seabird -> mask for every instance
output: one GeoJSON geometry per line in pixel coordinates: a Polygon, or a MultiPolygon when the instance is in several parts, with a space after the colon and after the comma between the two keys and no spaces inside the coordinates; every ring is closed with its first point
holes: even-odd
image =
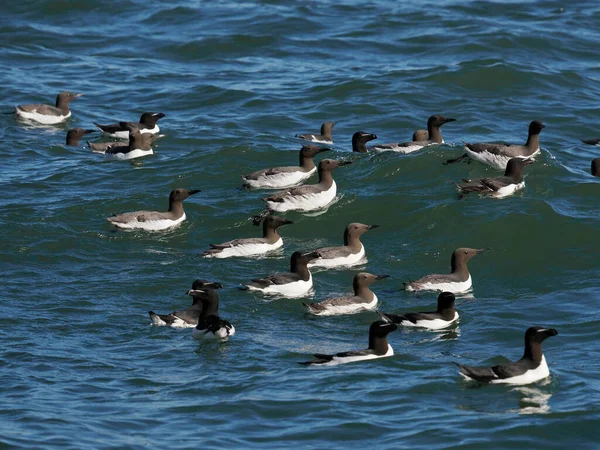
{"type": "Polygon", "coordinates": [[[335,168],[351,164],[351,161],[342,161],[329,159],[325,159],[320,161],[318,168],[319,180],[317,184],[299,186],[275,193],[269,197],[263,198],[267,205],[268,209],[279,212],[284,212],[292,210],[310,211],[322,208],[326,206],[333,201],[337,193],[337,187],[331,173],[335,168]]]}
{"type": "Polygon", "coordinates": [[[77,128],[73,128],[68,130],[66,137],[66,145],[71,146],[78,146],[81,138],[86,134],[95,132],[96,130],[77,128]]]}
{"type": "MultiPolygon", "coordinates": [[[[126,146],[122,144],[109,146],[104,152],[104,160],[128,160],[150,155],[153,155],[153,150],[150,144],[152,139],[144,139],[144,136],[155,136],[147,133],[142,134],[137,128],[130,128],[129,137],[129,142],[126,146]]],[[[95,150],[93,151],[97,152],[99,151],[95,150]]]]}
{"type": "Polygon", "coordinates": [[[393,349],[387,340],[387,335],[398,328],[395,324],[380,320],[371,324],[369,331],[369,345],[367,349],[355,351],[343,352],[331,355],[327,354],[314,354],[315,360],[298,363],[304,365],[312,365],[329,366],[353,362],[392,356],[394,353],[393,349]]]}
{"type": "Polygon", "coordinates": [[[253,188],[285,188],[297,185],[310,177],[317,169],[314,162],[313,157],[321,152],[330,151],[330,148],[323,148],[312,145],[303,145],[299,154],[299,166],[278,167],[260,170],[247,175],[242,176],[245,186],[253,188]]]}
{"type": "Polygon", "coordinates": [[[352,139],[352,148],[353,152],[365,153],[368,151],[366,146],[366,142],[368,142],[372,140],[377,139],[376,135],[371,133],[367,133],[363,131],[358,131],[353,134],[352,139]]]}
{"type": "Polygon", "coordinates": [[[162,230],[178,225],[186,219],[186,215],[183,208],[182,202],[191,195],[200,192],[200,190],[190,190],[178,188],[170,192],[169,199],[169,207],[167,212],[147,211],[141,211],[131,212],[115,215],[106,219],[119,228],[128,229],[142,229],[151,231],[162,230]]]}
{"type": "Polygon", "coordinates": [[[272,274],[263,278],[252,279],[252,283],[244,285],[247,290],[260,291],[264,294],[276,294],[288,297],[299,297],[303,296],[310,291],[313,285],[312,276],[307,266],[311,260],[320,256],[318,252],[303,253],[298,250],[292,254],[290,261],[290,272],[278,273],[272,274]]]}
{"type": "MultiPolygon", "coordinates": [[[[122,141],[99,142],[95,143],[87,141],[88,146],[94,153],[98,153],[105,154],[107,150],[108,150],[114,147],[128,147],[128,145],[124,145],[122,141]]],[[[165,134],[161,134],[141,133],[142,144],[142,148],[147,148],[153,145],[155,141],[159,138],[165,137],[165,134]]]]}
{"type": "Polygon", "coordinates": [[[430,312],[419,312],[400,314],[379,313],[385,321],[389,321],[398,325],[409,327],[420,327],[435,330],[443,329],[449,326],[458,320],[459,316],[458,312],[454,309],[455,299],[455,295],[450,292],[443,292],[439,294],[437,304],[437,310],[430,312]]]}
{"type": "Polygon", "coordinates": [[[211,249],[204,252],[200,255],[204,257],[225,258],[236,256],[244,257],[248,256],[264,254],[279,248],[283,245],[283,241],[277,231],[278,228],[284,225],[293,224],[293,222],[282,217],[270,215],[263,219],[263,236],[260,238],[250,238],[238,239],[219,244],[210,244],[211,249]]]}
{"type": "Polygon", "coordinates": [[[330,268],[344,266],[350,266],[364,263],[365,251],[364,247],[360,240],[360,236],[368,231],[379,227],[379,225],[368,225],[360,223],[351,223],[345,228],[343,238],[344,245],[337,247],[328,247],[315,250],[320,253],[321,257],[310,262],[308,267],[325,267],[330,268]]]}
{"type": "Polygon", "coordinates": [[[127,139],[129,135],[129,128],[137,128],[142,133],[150,133],[157,134],[160,130],[157,124],[158,120],[166,116],[164,113],[146,112],[141,115],[139,122],[121,122],[113,124],[103,125],[94,122],[95,125],[104,133],[114,138],[127,139]]]}
{"type": "Polygon", "coordinates": [[[354,276],[353,283],[354,296],[332,298],[316,303],[303,304],[309,313],[316,315],[329,315],[350,314],[362,311],[376,309],[378,302],[378,297],[368,288],[371,284],[378,280],[384,279],[389,277],[389,275],[375,275],[365,272],[361,272],[354,276]]]}
{"type": "Polygon", "coordinates": [[[525,347],[523,357],[517,361],[490,367],[473,367],[455,363],[459,368],[459,373],[465,380],[495,384],[502,383],[518,385],[524,385],[539,381],[549,376],[550,372],[544,356],[542,352],[542,342],[547,338],[558,334],[557,330],[535,326],[528,328],[525,334],[525,347]]]}
{"type": "Polygon", "coordinates": [[[207,280],[195,280],[192,286],[192,290],[188,291],[186,295],[191,295],[193,299],[192,305],[186,309],[172,312],[171,314],[159,315],[152,311],[148,311],[153,325],[160,326],[168,326],[176,328],[184,328],[195,327],[198,323],[202,310],[202,299],[207,293],[198,289],[217,289],[222,288],[222,284],[215,282],[211,282],[207,280]]]}
{"type": "MultiPolygon", "coordinates": [[[[369,148],[370,150],[381,151],[393,151],[403,153],[410,153],[429,145],[436,145],[444,143],[441,133],[440,128],[443,124],[457,120],[453,118],[447,118],[441,115],[433,115],[429,117],[427,124],[427,140],[414,140],[415,136],[413,133],[413,141],[401,143],[385,144],[377,144],[369,148]]],[[[419,129],[416,134],[419,138],[424,137],[419,129]]]]}
{"type": "Polygon", "coordinates": [[[519,190],[524,188],[525,184],[522,173],[524,167],[533,163],[535,161],[529,158],[525,159],[516,157],[509,160],[506,166],[505,176],[470,180],[463,179],[463,183],[458,183],[457,186],[460,190],[461,194],[465,194],[471,192],[478,192],[484,194],[489,194],[494,197],[501,198],[508,196],[519,190]]]}
{"type": "Polygon", "coordinates": [[[33,104],[19,105],[15,107],[16,113],[17,116],[43,124],[55,124],[60,123],[66,120],[71,116],[71,112],[69,108],[69,103],[73,100],[83,95],[82,93],[62,92],[58,94],[56,101],[56,106],[54,106],[43,104],[33,104]]]}
{"type": "Polygon", "coordinates": [[[591,165],[591,173],[593,176],[600,177],[600,158],[596,158],[592,160],[591,165]]]}
{"type": "Polygon", "coordinates": [[[319,135],[311,134],[299,134],[295,137],[317,143],[329,144],[333,144],[332,134],[332,130],[336,122],[324,122],[321,126],[321,130],[319,135]]]}
{"type": "Polygon", "coordinates": [[[429,135],[427,131],[428,130],[420,129],[414,132],[412,136],[412,141],[426,141],[429,139],[429,135]]]}
{"type": "Polygon", "coordinates": [[[188,295],[201,295],[202,310],[196,326],[192,331],[193,338],[198,340],[215,339],[224,341],[235,334],[235,328],[230,322],[219,317],[219,297],[216,290],[199,286],[193,286],[192,290],[188,291],[188,295]]]}
{"type": "Polygon", "coordinates": [[[485,251],[486,249],[459,248],[452,253],[451,264],[451,274],[433,274],[427,275],[417,280],[405,283],[405,290],[410,291],[433,290],[446,291],[454,293],[463,293],[469,291],[472,285],[471,277],[467,267],[467,263],[472,257],[485,251]]]}
{"type": "Polygon", "coordinates": [[[491,166],[495,168],[504,170],[509,160],[515,157],[529,158],[535,155],[540,151],[539,140],[539,134],[545,126],[541,121],[532,121],[529,126],[527,142],[523,145],[495,143],[478,143],[472,144],[464,142],[466,154],[454,159],[448,160],[447,163],[457,162],[468,156],[470,158],[491,166]]]}

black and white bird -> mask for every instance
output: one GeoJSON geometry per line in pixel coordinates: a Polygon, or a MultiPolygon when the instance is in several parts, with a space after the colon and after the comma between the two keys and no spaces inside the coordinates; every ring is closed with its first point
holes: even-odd
{"type": "MultiPolygon", "coordinates": [[[[113,145],[108,147],[104,152],[104,160],[129,160],[151,155],[153,154],[153,150],[151,146],[151,139],[145,139],[144,136],[148,135],[147,133],[143,134],[136,128],[130,128],[129,135],[129,141],[127,145],[113,145]]],[[[100,151],[92,150],[98,153],[100,151]]]]}
{"type": "Polygon", "coordinates": [[[217,291],[214,289],[200,285],[194,285],[190,291],[188,291],[188,295],[200,297],[202,304],[202,309],[196,326],[192,331],[193,338],[199,340],[217,340],[224,341],[235,334],[235,327],[228,321],[219,317],[219,297],[217,291]]]}
{"type": "Polygon", "coordinates": [[[360,223],[351,223],[345,228],[343,238],[344,246],[320,248],[315,250],[321,254],[321,257],[316,259],[309,263],[309,267],[323,267],[327,268],[342,267],[347,267],[365,263],[365,250],[360,238],[361,235],[368,231],[379,227],[379,225],[368,225],[360,223]]]}
{"type": "Polygon", "coordinates": [[[368,287],[376,281],[384,279],[389,277],[389,275],[376,275],[364,272],[354,275],[353,284],[354,296],[332,298],[316,303],[302,304],[310,314],[326,316],[332,315],[351,314],[368,310],[373,310],[377,307],[378,299],[374,292],[368,287]]]}
{"type": "Polygon", "coordinates": [[[525,187],[525,183],[523,179],[523,169],[528,165],[534,163],[534,160],[530,158],[520,158],[516,157],[509,160],[507,164],[504,176],[485,178],[473,180],[469,180],[463,179],[463,182],[457,184],[461,194],[476,192],[482,194],[486,194],[498,198],[502,198],[508,196],[525,187]]]}
{"type": "Polygon", "coordinates": [[[238,256],[243,257],[265,254],[283,246],[283,241],[277,230],[281,226],[289,224],[293,224],[293,222],[282,217],[270,215],[263,219],[263,232],[261,238],[247,238],[237,239],[219,244],[210,244],[210,249],[202,253],[200,256],[211,258],[226,258],[238,256]]]}
{"type": "Polygon", "coordinates": [[[207,293],[198,289],[217,289],[222,288],[222,284],[215,282],[211,282],[207,280],[195,280],[192,286],[192,290],[187,291],[187,295],[191,295],[193,299],[192,305],[186,309],[177,311],[164,315],[157,314],[153,311],[148,312],[153,325],[160,326],[167,326],[175,328],[186,328],[195,327],[198,323],[202,310],[202,298],[207,296],[207,293]]]}
{"type": "Polygon", "coordinates": [[[343,161],[328,159],[322,159],[318,165],[319,182],[315,184],[299,186],[275,193],[273,195],[263,198],[266,203],[268,209],[272,211],[283,212],[292,210],[309,211],[320,209],[330,204],[335,198],[337,194],[337,186],[332,176],[332,171],[339,167],[345,166],[351,164],[351,161],[343,161]]]}
{"type": "Polygon", "coordinates": [[[301,134],[297,134],[296,137],[297,138],[305,140],[316,143],[329,144],[333,144],[332,134],[332,130],[336,122],[324,122],[321,126],[320,134],[307,134],[309,133],[301,134]]]}
{"type": "Polygon", "coordinates": [[[398,328],[395,324],[381,320],[372,323],[369,330],[369,344],[367,349],[344,352],[333,354],[314,354],[315,359],[310,361],[298,363],[303,365],[320,366],[329,366],[374,359],[392,356],[394,353],[393,348],[389,344],[387,338],[388,334],[398,328]]]}
{"type": "Polygon", "coordinates": [[[169,207],[167,212],[149,211],[138,211],[119,214],[106,218],[109,222],[119,228],[128,229],[141,229],[151,231],[163,230],[178,225],[186,219],[186,215],[182,204],[185,199],[194,194],[200,192],[200,190],[190,190],[178,188],[170,192],[169,199],[169,207]]]}
{"type": "Polygon", "coordinates": [[[84,135],[95,132],[97,130],[78,128],[73,128],[68,130],[66,137],[66,145],[71,146],[78,146],[81,139],[84,135]]]}
{"type": "Polygon", "coordinates": [[[509,160],[516,157],[527,158],[533,157],[540,151],[539,140],[539,135],[545,126],[541,121],[532,121],[529,126],[527,142],[523,145],[515,144],[493,143],[464,143],[465,147],[466,153],[460,157],[447,161],[447,163],[451,163],[459,161],[468,156],[470,158],[498,169],[505,170],[509,160]]]}
{"type": "Polygon", "coordinates": [[[461,293],[468,292],[472,286],[472,279],[467,267],[467,262],[473,257],[488,249],[459,248],[452,253],[451,262],[451,273],[447,274],[433,274],[427,275],[417,280],[405,283],[405,290],[410,291],[432,290],[445,291],[456,293],[461,293]]]}
{"type": "Polygon", "coordinates": [[[312,145],[303,145],[300,151],[298,166],[290,166],[270,168],[257,171],[247,175],[242,176],[244,186],[255,188],[266,188],[270,189],[277,188],[285,188],[297,185],[309,178],[317,169],[314,162],[314,156],[320,153],[332,150],[328,148],[324,148],[312,145]]]}
{"type": "Polygon", "coordinates": [[[62,92],[57,95],[55,106],[44,104],[28,104],[15,106],[15,112],[18,117],[48,125],[53,124],[57,124],[65,121],[72,115],[69,106],[71,101],[83,95],[82,93],[62,92]]]}
{"type": "Polygon", "coordinates": [[[258,291],[268,295],[279,295],[292,298],[304,296],[312,289],[313,283],[312,276],[307,266],[310,261],[321,256],[318,252],[303,253],[298,251],[293,253],[290,259],[290,272],[275,273],[262,278],[253,279],[251,283],[245,284],[243,288],[253,291],[258,291]]]}
{"type": "Polygon", "coordinates": [[[466,380],[484,383],[496,384],[503,383],[517,385],[523,385],[533,383],[549,377],[550,373],[545,357],[542,352],[542,342],[547,338],[558,334],[557,330],[536,326],[528,328],[525,334],[525,345],[523,357],[519,361],[488,367],[473,367],[456,363],[459,369],[459,374],[466,380]]]}
{"type": "Polygon", "coordinates": [[[436,310],[429,312],[414,312],[402,314],[379,313],[383,319],[402,326],[409,327],[415,327],[426,328],[432,330],[438,330],[446,328],[454,323],[458,321],[459,315],[454,307],[455,301],[455,295],[450,292],[441,292],[438,297],[436,310]]]}
{"type": "Polygon", "coordinates": [[[421,140],[423,136],[422,131],[418,130],[413,136],[413,141],[400,143],[384,144],[377,144],[370,147],[369,150],[380,151],[392,151],[402,153],[410,153],[421,149],[427,146],[443,144],[444,142],[441,134],[440,127],[446,123],[456,121],[454,118],[447,118],[441,115],[433,115],[429,117],[427,124],[427,140],[421,140]],[[416,136],[419,140],[415,140],[416,136]]]}
{"type": "Polygon", "coordinates": [[[377,139],[376,135],[371,133],[367,133],[363,131],[358,131],[353,134],[352,139],[352,148],[353,152],[365,153],[369,151],[366,146],[366,143],[372,140],[377,139]]]}
{"type": "Polygon", "coordinates": [[[160,129],[157,123],[161,118],[166,117],[164,113],[146,112],[141,115],[139,122],[132,122],[122,121],[114,124],[102,125],[95,122],[94,123],[103,133],[111,137],[122,139],[128,139],[130,128],[138,129],[141,133],[148,133],[159,134],[160,129]]]}
{"type": "MultiPolygon", "coordinates": [[[[125,144],[121,141],[99,142],[93,142],[87,141],[88,147],[95,153],[106,154],[109,150],[117,148],[121,148],[123,150],[131,148],[131,143],[125,144]]],[[[147,149],[152,149],[151,145],[152,146],[157,139],[167,136],[163,134],[141,133],[141,143],[140,149],[143,149],[147,151],[147,149]]]]}

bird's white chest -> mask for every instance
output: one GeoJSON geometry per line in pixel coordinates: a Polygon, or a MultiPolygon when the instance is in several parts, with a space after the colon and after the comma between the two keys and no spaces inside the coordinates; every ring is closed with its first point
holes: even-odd
{"type": "Polygon", "coordinates": [[[316,312],[311,312],[315,315],[326,316],[352,314],[367,310],[373,310],[377,307],[378,299],[374,293],[372,302],[366,303],[356,303],[344,305],[326,305],[326,308],[324,310],[320,310],[316,312]]]}
{"type": "Polygon", "coordinates": [[[326,206],[334,200],[337,192],[337,187],[334,180],[330,188],[322,192],[297,195],[288,194],[284,197],[283,202],[275,202],[267,201],[269,208],[275,211],[282,212],[292,210],[309,211],[322,208],[326,206]]]}
{"type": "Polygon", "coordinates": [[[355,362],[367,360],[377,359],[385,357],[393,356],[394,352],[392,346],[388,344],[388,348],[387,352],[383,355],[379,355],[373,354],[352,356],[342,357],[334,356],[332,360],[326,363],[320,364],[323,366],[330,366],[355,362]]]}
{"type": "Polygon", "coordinates": [[[245,184],[254,188],[285,188],[294,186],[299,184],[306,180],[316,171],[316,167],[311,170],[306,172],[301,170],[290,172],[286,172],[269,175],[265,174],[259,177],[255,180],[245,180],[245,184]]]}
{"type": "Polygon", "coordinates": [[[141,229],[149,231],[158,231],[167,229],[178,225],[183,222],[186,218],[185,211],[180,218],[174,220],[168,219],[151,220],[147,220],[142,222],[135,220],[125,223],[111,222],[115,225],[120,228],[127,229],[141,229]]]}
{"type": "Polygon", "coordinates": [[[433,282],[419,283],[417,282],[406,286],[406,290],[409,291],[426,290],[443,291],[455,293],[462,293],[467,292],[471,289],[472,285],[472,280],[470,274],[468,278],[465,282],[445,282],[437,283],[433,282]]]}
{"type": "Polygon", "coordinates": [[[43,124],[49,125],[56,124],[66,121],[71,115],[70,111],[65,115],[49,115],[41,114],[36,111],[24,111],[17,108],[16,111],[17,115],[23,118],[43,124]]]}
{"type": "Polygon", "coordinates": [[[211,255],[216,258],[241,257],[263,254],[280,248],[283,244],[281,237],[279,240],[272,244],[264,243],[256,243],[236,245],[236,246],[226,248],[219,252],[211,255]]]}
{"type": "Polygon", "coordinates": [[[310,291],[313,285],[312,274],[310,274],[308,281],[301,280],[285,284],[275,285],[276,284],[270,285],[264,288],[258,288],[250,286],[248,287],[252,290],[260,290],[265,294],[276,295],[280,295],[291,298],[303,296],[310,291]]]}
{"type": "Polygon", "coordinates": [[[525,183],[523,180],[521,183],[511,184],[501,188],[497,191],[492,194],[493,197],[499,198],[503,198],[513,194],[514,193],[519,190],[523,189],[525,187],[525,183]]]}
{"type": "Polygon", "coordinates": [[[501,379],[495,379],[491,380],[491,383],[496,384],[504,383],[506,384],[523,385],[532,383],[543,379],[549,376],[550,372],[546,361],[545,356],[542,355],[541,361],[538,367],[534,369],[527,371],[521,375],[509,378],[501,379]]]}
{"type": "Polygon", "coordinates": [[[192,331],[192,337],[197,340],[218,340],[222,341],[227,339],[235,334],[235,329],[233,325],[223,326],[215,332],[210,331],[206,330],[199,330],[195,327],[192,331]]]}
{"type": "Polygon", "coordinates": [[[343,266],[351,266],[366,263],[364,245],[363,247],[361,243],[361,248],[359,252],[344,257],[330,258],[318,258],[312,261],[308,265],[308,267],[327,267],[327,268],[343,266]]]}
{"type": "Polygon", "coordinates": [[[134,149],[124,153],[119,152],[115,153],[104,152],[105,160],[129,160],[145,156],[152,155],[153,151],[152,149],[146,150],[138,149],[134,149]]]}
{"type": "Polygon", "coordinates": [[[458,320],[459,316],[458,312],[455,311],[455,315],[451,320],[447,321],[442,319],[424,320],[417,320],[416,324],[406,320],[402,321],[401,325],[408,327],[417,327],[426,328],[432,330],[438,330],[443,329],[449,326],[453,323],[458,320]]]}

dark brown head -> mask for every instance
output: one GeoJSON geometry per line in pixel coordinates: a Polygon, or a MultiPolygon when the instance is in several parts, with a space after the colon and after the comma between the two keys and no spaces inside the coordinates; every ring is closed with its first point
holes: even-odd
{"type": "Polygon", "coordinates": [[[320,253],[316,251],[305,253],[307,252],[296,251],[291,255],[290,262],[290,266],[291,270],[290,271],[295,273],[299,267],[306,267],[309,262],[313,260],[321,257],[320,253]]]}
{"type": "Polygon", "coordinates": [[[318,154],[322,152],[328,151],[332,150],[329,148],[325,148],[314,145],[303,145],[300,151],[301,156],[305,158],[311,158],[318,154]]]}
{"type": "Polygon", "coordinates": [[[165,117],[165,114],[161,113],[150,112],[146,112],[141,115],[139,122],[140,123],[144,125],[148,128],[154,128],[159,119],[165,117]]]}
{"type": "Polygon", "coordinates": [[[532,343],[542,343],[546,338],[557,335],[558,333],[556,329],[547,328],[536,326],[527,329],[525,336],[525,344],[532,343]]]}
{"type": "Polygon", "coordinates": [[[441,292],[438,297],[437,307],[437,311],[440,312],[454,307],[455,301],[455,295],[450,292],[441,292]]]}
{"type": "Polygon", "coordinates": [[[331,136],[332,130],[336,122],[324,122],[321,126],[321,135],[326,136],[331,138],[331,136]]]}
{"type": "Polygon", "coordinates": [[[352,146],[353,152],[360,152],[362,153],[367,152],[366,143],[372,140],[377,139],[376,135],[371,133],[367,133],[363,131],[358,131],[353,134],[352,139],[352,146]]]}
{"type": "Polygon", "coordinates": [[[349,245],[350,242],[358,238],[363,234],[368,231],[379,227],[379,225],[368,225],[360,223],[351,223],[345,228],[344,235],[344,245],[349,245]]]}
{"type": "Polygon", "coordinates": [[[592,160],[591,165],[591,173],[593,176],[600,177],[600,158],[596,158],[592,160]]]}
{"type": "Polygon", "coordinates": [[[66,145],[70,145],[74,146],[78,145],[81,138],[86,134],[92,133],[97,130],[93,130],[78,128],[73,128],[68,131],[66,139],[66,145]]]}
{"type": "Polygon", "coordinates": [[[454,251],[452,255],[451,261],[452,271],[460,267],[466,267],[466,263],[473,257],[489,249],[486,248],[480,249],[464,248],[459,248],[454,251]]]}
{"type": "Polygon", "coordinates": [[[434,115],[430,116],[427,123],[429,134],[431,134],[430,130],[433,128],[438,128],[442,126],[444,124],[449,122],[456,121],[456,119],[452,118],[447,118],[441,115],[434,115]]]}
{"type": "Polygon", "coordinates": [[[78,93],[66,92],[62,92],[57,95],[56,102],[56,106],[57,108],[66,107],[68,108],[68,104],[73,100],[83,95],[84,94],[78,93]]]}
{"type": "Polygon", "coordinates": [[[529,126],[528,134],[531,136],[534,135],[539,135],[545,126],[542,122],[538,121],[532,121],[529,126]]]}
{"type": "Polygon", "coordinates": [[[384,279],[389,277],[389,275],[376,275],[364,272],[356,274],[353,280],[353,287],[355,292],[359,290],[359,288],[369,286],[376,281],[384,279]]]}
{"type": "Polygon", "coordinates": [[[200,192],[200,190],[191,190],[180,188],[178,188],[172,191],[171,192],[169,198],[169,203],[176,202],[181,202],[183,201],[190,196],[196,193],[200,192]]]}
{"type": "Polygon", "coordinates": [[[397,328],[396,324],[387,322],[382,320],[371,323],[369,331],[369,349],[375,350],[382,354],[387,351],[387,335],[391,332],[395,331],[397,328]]]}
{"type": "Polygon", "coordinates": [[[318,168],[319,172],[331,172],[337,168],[340,167],[348,165],[353,163],[350,161],[345,161],[328,159],[324,159],[320,161],[318,168]]]}
{"type": "Polygon", "coordinates": [[[520,178],[524,167],[534,163],[536,161],[531,158],[520,158],[516,157],[510,159],[507,164],[505,172],[505,176],[514,176],[520,178]]]}
{"type": "Polygon", "coordinates": [[[269,215],[263,221],[263,231],[271,230],[275,230],[281,226],[289,224],[293,224],[293,222],[284,218],[279,216],[269,215]]]}
{"type": "Polygon", "coordinates": [[[427,131],[428,130],[419,129],[414,132],[412,137],[412,141],[415,142],[422,141],[426,141],[429,139],[429,135],[427,131]]]}
{"type": "Polygon", "coordinates": [[[206,290],[213,289],[219,289],[223,287],[221,283],[202,279],[198,279],[194,281],[191,289],[187,291],[187,295],[191,296],[204,294],[206,290]]]}

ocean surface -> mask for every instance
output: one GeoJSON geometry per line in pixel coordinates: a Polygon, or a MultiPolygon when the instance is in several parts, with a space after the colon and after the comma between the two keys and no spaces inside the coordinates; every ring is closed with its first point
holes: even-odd
{"type": "Polygon", "coordinates": [[[0,241],[0,274],[3,280],[0,308],[0,449],[296,448],[593,449],[600,445],[600,244],[600,181],[589,174],[590,162],[600,151],[579,139],[600,137],[600,4],[595,1],[327,1],[253,2],[31,0],[5,3],[0,19],[0,241]],[[389,336],[395,357],[319,369],[297,365],[314,354],[365,348],[374,312],[335,317],[308,317],[300,303],[350,293],[353,275],[362,270],[391,277],[372,286],[384,312],[431,310],[437,293],[409,294],[401,283],[432,272],[448,272],[451,252],[458,247],[491,248],[469,262],[474,285],[471,295],[456,300],[461,322],[443,333],[400,329],[389,336]],[[327,120],[336,121],[332,157],[354,161],[335,172],[339,199],[324,214],[285,214],[296,223],[280,229],[286,246],[264,258],[209,260],[198,257],[210,244],[260,234],[250,218],[262,210],[265,190],[241,191],[241,175],[266,167],[296,164],[301,143],[294,134],[315,131],[327,120]],[[369,262],[354,269],[314,271],[314,296],[302,299],[268,299],[237,289],[241,282],[287,268],[292,251],[341,244],[344,227],[351,221],[381,225],[363,236],[369,262]],[[461,154],[463,141],[525,142],[529,121],[538,119],[547,124],[540,137],[542,152],[526,170],[526,189],[502,201],[473,195],[458,199],[454,181],[502,174],[480,163],[441,164],[461,154]],[[144,111],[164,112],[156,154],[133,162],[105,162],[82,141],[78,148],[63,145],[67,128],[135,119],[144,111]],[[557,328],[559,334],[543,343],[552,376],[545,382],[524,387],[472,385],[461,381],[453,361],[474,365],[491,365],[522,357],[524,330],[533,325],[557,328]],[[187,291],[196,277],[222,282],[220,315],[233,323],[238,333],[225,344],[193,341],[190,331],[151,326],[147,310],[166,313],[189,306],[187,291]],[[143,209],[166,210],[169,191],[178,187],[203,190],[185,202],[188,221],[166,232],[114,231],[105,218],[115,213],[143,209]],[[446,143],[411,154],[351,154],[351,135],[359,129],[377,134],[379,143],[405,141],[435,113],[458,119],[441,128],[446,143]],[[61,126],[35,126],[15,119],[14,104],[51,102],[63,89],[86,94],[72,103],[72,118],[61,126]]]}

